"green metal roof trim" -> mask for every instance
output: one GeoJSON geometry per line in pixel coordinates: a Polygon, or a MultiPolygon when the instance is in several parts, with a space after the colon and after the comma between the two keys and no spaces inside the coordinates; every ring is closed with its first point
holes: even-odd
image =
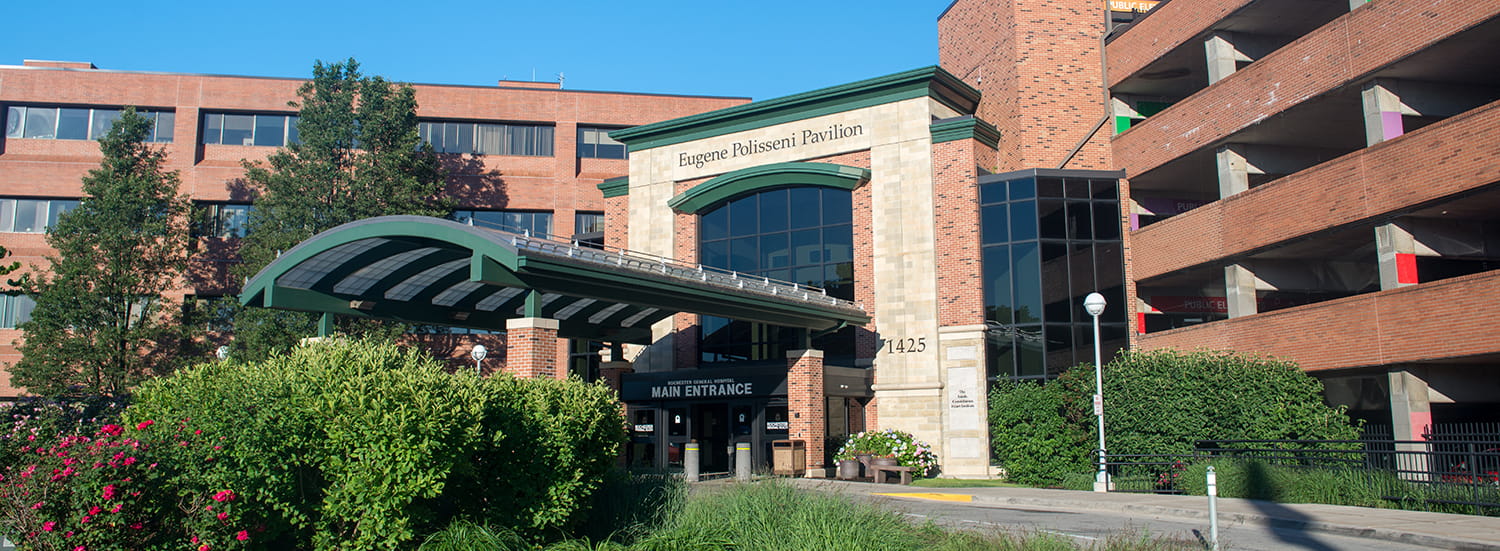
{"type": "Polygon", "coordinates": [[[852,190],[870,179],[871,171],[863,168],[827,163],[803,162],[790,162],[765,165],[730,172],[713,178],[679,194],[668,201],[668,206],[681,213],[694,214],[735,198],[768,188],[790,185],[807,185],[833,187],[846,190],[852,190]]]}
{"type": "Polygon", "coordinates": [[[628,176],[623,176],[605,180],[596,186],[603,194],[604,199],[629,195],[629,181],[628,176]]]}
{"type": "Polygon", "coordinates": [[[699,313],[823,331],[843,323],[861,325],[869,321],[867,313],[851,304],[835,301],[803,288],[799,295],[790,288],[666,263],[656,263],[638,256],[620,255],[427,217],[391,216],[361,220],[320,233],[281,255],[247,283],[240,298],[245,305],[494,330],[503,328],[505,320],[528,315],[560,320],[560,336],[621,342],[650,343],[650,325],[679,312],[699,313]]]}
{"type": "Polygon", "coordinates": [[[936,65],[828,88],[718,110],[691,116],[614,131],[609,134],[611,138],[626,143],[631,151],[639,151],[857,109],[920,97],[932,97],[960,113],[969,114],[975,112],[981,93],[936,65]]]}
{"type": "Polygon", "coordinates": [[[930,127],[933,144],[969,139],[975,139],[990,147],[998,147],[1000,136],[999,130],[989,123],[972,116],[964,116],[936,121],[930,127]]]}

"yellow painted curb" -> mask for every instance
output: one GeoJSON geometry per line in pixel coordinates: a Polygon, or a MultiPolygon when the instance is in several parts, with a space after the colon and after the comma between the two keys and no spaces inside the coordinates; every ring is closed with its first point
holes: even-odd
{"type": "Polygon", "coordinates": [[[938,501],[961,502],[972,502],[973,495],[959,494],[937,493],[876,493],[872,495],[906,498],[924,499],[938,501]]]}

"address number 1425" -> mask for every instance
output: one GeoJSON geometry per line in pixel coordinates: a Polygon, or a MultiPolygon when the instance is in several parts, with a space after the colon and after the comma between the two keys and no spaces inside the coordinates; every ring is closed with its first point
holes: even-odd
{"type": "Polygon", "coordinates": [[[925,336],[916,338],[900,338],[884,339],[881,345],[885,353],[915,353],[924,352],[926,348],[925,336]]]}

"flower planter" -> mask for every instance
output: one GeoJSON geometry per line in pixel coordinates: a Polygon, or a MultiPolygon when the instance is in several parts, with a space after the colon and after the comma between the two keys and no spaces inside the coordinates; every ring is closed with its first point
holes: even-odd
{"type": "Polygon", "coordinates": [[[860,477],[861,463],[855,459],[846,459],[838,461],[837,478],[841,480],[855,480],[860,477]]]}

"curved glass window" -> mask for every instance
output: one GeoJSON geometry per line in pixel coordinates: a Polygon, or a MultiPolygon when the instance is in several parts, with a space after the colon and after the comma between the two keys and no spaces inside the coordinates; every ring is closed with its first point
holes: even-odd
{"type": "MultiPolygon", "coordinates": [[[[834,188],[797,186],[771,189],[739,198],[703,213],[700,219],[700,261],[703,265],[827,289],[829,295],[853,301],[854,286],[851,191],[834,188]]],[[[785,362],[785,352],[796,348],[796,329],[704,316],[702,322],[701,361],[705,364],[748,361],[785,362]]],[[[850,328],[812,340],[812,347],[825,352],[825,362],[851,365],[854,354],[854,331],[850,328]]]]}

